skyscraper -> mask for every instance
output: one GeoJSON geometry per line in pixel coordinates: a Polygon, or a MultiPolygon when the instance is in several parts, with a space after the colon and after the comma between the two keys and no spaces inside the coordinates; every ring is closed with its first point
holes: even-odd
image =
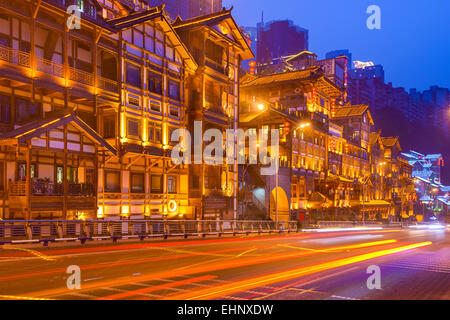
{"type": "Polygon", "coordinates": [[[353,68],[353,64],[352,53],[347,49],[343,49],[341,50],[337,50],[331,51],[326,53],[325,58],[327,59],[331,59],[339,57],[346,56],[348,59],[348,69],[352,69],[353,68]]]}
{"type": "Polygon", "coordinates": [[[222,9],[222,0],[190,0],[189,3],[189,17],[194,17],[203,15],[208,14],[219,11],[222,9]]]}
{"type": "Polygon", "coordinates": [[[309,31],[296,25],[291,20],[283,20],[279,21],[273,21],[266,23],[262,22],[257,25],[258,30],[257,59],[258,64],[262,64],[270,62],[274,59],[292,55],[308,50],[309,31]]]}

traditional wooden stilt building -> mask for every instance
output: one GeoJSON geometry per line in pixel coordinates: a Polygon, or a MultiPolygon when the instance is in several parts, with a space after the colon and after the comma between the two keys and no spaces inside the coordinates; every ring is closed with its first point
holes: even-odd
{"type": "Polygon", "coordinates": [[[170,157],[174,143],[170,138],[173,130],[187,128],[194,119],[210,122],[223,128],[234,127],[237,121],[239,65],[241,60],[254,56],[228,11],[190,21],[169,21],[163,7],[150,8],[145,0],[76,0],[34,0],[16,1],[0,0],[0,219],[141,218],[201,218],[208,190],[222,190],[214,212],[223,217],[236,206],[233,202],[235,165],[223,166],[217,171],[202,170],[201,181],[188,177],[199,171],[184,164],[174,165],[170,157]],[[193,43],[197,31],[202,37],[200,49],[193,43]],[[188,199],[200,190],[198,201],[188,199]],[[78,10],[67,10],[73,4],[78,10]],[[201,113],[200,119],[191,115],[201,113]],[[72,11],[79,13],[79,21],[72,11]]]}
{"type": "MultiPolygon", "coordinates": [[[[189,88],[186,99],[188,103],[188,119],[190,132],[195,133],[194,125],[196,121],[202,123],[201,136],[209,129],[217,129],[225,136],[225,130],[238,128],[239,106],[239,67],[242,60],[249,59],[254,57],[247,41],[231,15],[231,10],[223,10],[219,12],[182,21],[179,17],[172,25],[183,42],[193,54],[195,61],[199,67],[196,72],[188,75],[186,81],[189,88]]],[[[193,164],[189,165],[190,182],[189,203],[196,209],[196,218],[209,219],[237,219],[237,163],[227,163],[224,153],[221,163],[213,164],[193,164]]],[[[203,152],[205,145],[204,141],[195,142],[193,138],[192,152],[203,152]]]]}
{"type": "Polygon", "coordinates": [[[256,180],[254,170],[245,167],[241,169],[243,213],[249,205],[245,202],[262,204],[259,209],[269,213],[265,216],[275,220],[274,206],[283,219],[297,219],[311,223],[320,220],[347,219],[364,220],[387,219],[394,215],[398,217],[407,217],[414,192],[411,188],[411,180],[408,176],[409,169],[403,165],[403,184],[398,178],[402,162],[395,148],[392,160],[386,147],[393,142],[371,133],[374,124],[368,105],[351,105],[346,96],[346,57],[318,61],[313,53],[302,52],[271,68],[267,68],[258,76],[249,75],[242,79],[241,88],[241,126],[246,127],[280,129],[281,136],[279,182],[275,188],[272,177],[264,177],[256,180]],[[258,113],[258,107],[265,104],[266,108],[258,113]]]}

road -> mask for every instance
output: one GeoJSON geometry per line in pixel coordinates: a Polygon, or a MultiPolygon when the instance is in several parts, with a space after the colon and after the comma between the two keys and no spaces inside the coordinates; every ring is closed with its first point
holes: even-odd
{"type": "Polygon", "coordinates": [[[379,230],[308,232],[293,234],[179,240],[134,242],[95,242],[84,245],[52,244],[48,247],[15,245],[3,246],[0,250],[0,299],[96,299],[117,300],[124,299],[143,300],[150,299],[191,300],[226,299],[235,300],[248,299],[259,300],[382,299],[450,299],[450,228],[435,230],[385,229],[379,230]],[[379,266],[381,288],[368,289],[367,282],[372,273],[366,273],[369,266],[379,266]],[[76,274],[67,274],[68,266],[78,266],[80,270],[80,289],[69,289],[67,283],[70,276],[69,284],[76,285],[76,274]]]}

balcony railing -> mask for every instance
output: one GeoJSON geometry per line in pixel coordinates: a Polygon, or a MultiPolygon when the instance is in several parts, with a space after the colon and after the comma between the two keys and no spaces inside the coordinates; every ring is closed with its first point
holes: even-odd
{"type": "Polygon", "coordinates": [[[69,76],[70,80],[76,81],[87,85],[93,86],[94,84],[94,77],[92,73],[90,73],[74,68],[70,67],[69,70],[69,76]]]}
{"type": "MultiPolygon", "coordinates": [[[[24,52],[1,45],[0,46],[0,60],[16,65],[31,68],[31,57],[29,53],[24,52]]],[[[64,65],[38,57],[36,59],[36,70],[43,73],[57,77],[64,78],[64,65]]],[[[73,81],[85,84],[93,87],[95,83],[93,73],[86,72],[69,66],[69,79],[73,81]]],[[[118,82],[112,80],[100,77],[98,79],[98,87],[101,89],[112,92],[118,92],[118,82]]]]}
{"type": "Polygon", "coordinates": [[[101,77],[99,77],[98,82],[98,87],[105,90],[113,92],[117,92],[119,88],[117,82],[112,80],[101,77]]]}
{"type": "Polygon", "coordinates": [[[221,64],[213,60],[206,57],[205,58],[205,65],[209,67],[222,74],[226,75],[226,68],[221,64]]]}
{"type": "Polygon", "coordinates": [[[37,70],[44,73],[60,77],[64,77],[64,69],[63,65],[50,61],[47,60],[40,57],[37,57],[37,70]]]}
{"type": "Polygon", "coordinates": [[[27,67],[29,68],[31,65],[30,61],[31,61],[29,53],[24,52],[1,45],[0,46],[0,60],[2,60],[13,64],[22,66],[27,67]]]}
{"type": "MultiPolygon", "coordinates": [[[[31,196],[64,196],[64,189],[63,184],[46,181],[37,180],[33,180],[31,183],[31,196]]],[[[95,190],[93,185],[89,183],[69,183],[67,193],[68,196],[91,196],[95,195],[95,190]]],[[[12,196],[26,196],[26,181],[16,181],[10,185],[9,194],[12,196]]]]}

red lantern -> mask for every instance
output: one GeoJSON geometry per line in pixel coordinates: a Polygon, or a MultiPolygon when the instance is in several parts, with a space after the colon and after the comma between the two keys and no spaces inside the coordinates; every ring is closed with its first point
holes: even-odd
{"type": "Polygon", "coordinates": [[[252,67],[256,67],[256,62],[257,61],[253,60],[249,62],[249,66],[252,67]]]}

